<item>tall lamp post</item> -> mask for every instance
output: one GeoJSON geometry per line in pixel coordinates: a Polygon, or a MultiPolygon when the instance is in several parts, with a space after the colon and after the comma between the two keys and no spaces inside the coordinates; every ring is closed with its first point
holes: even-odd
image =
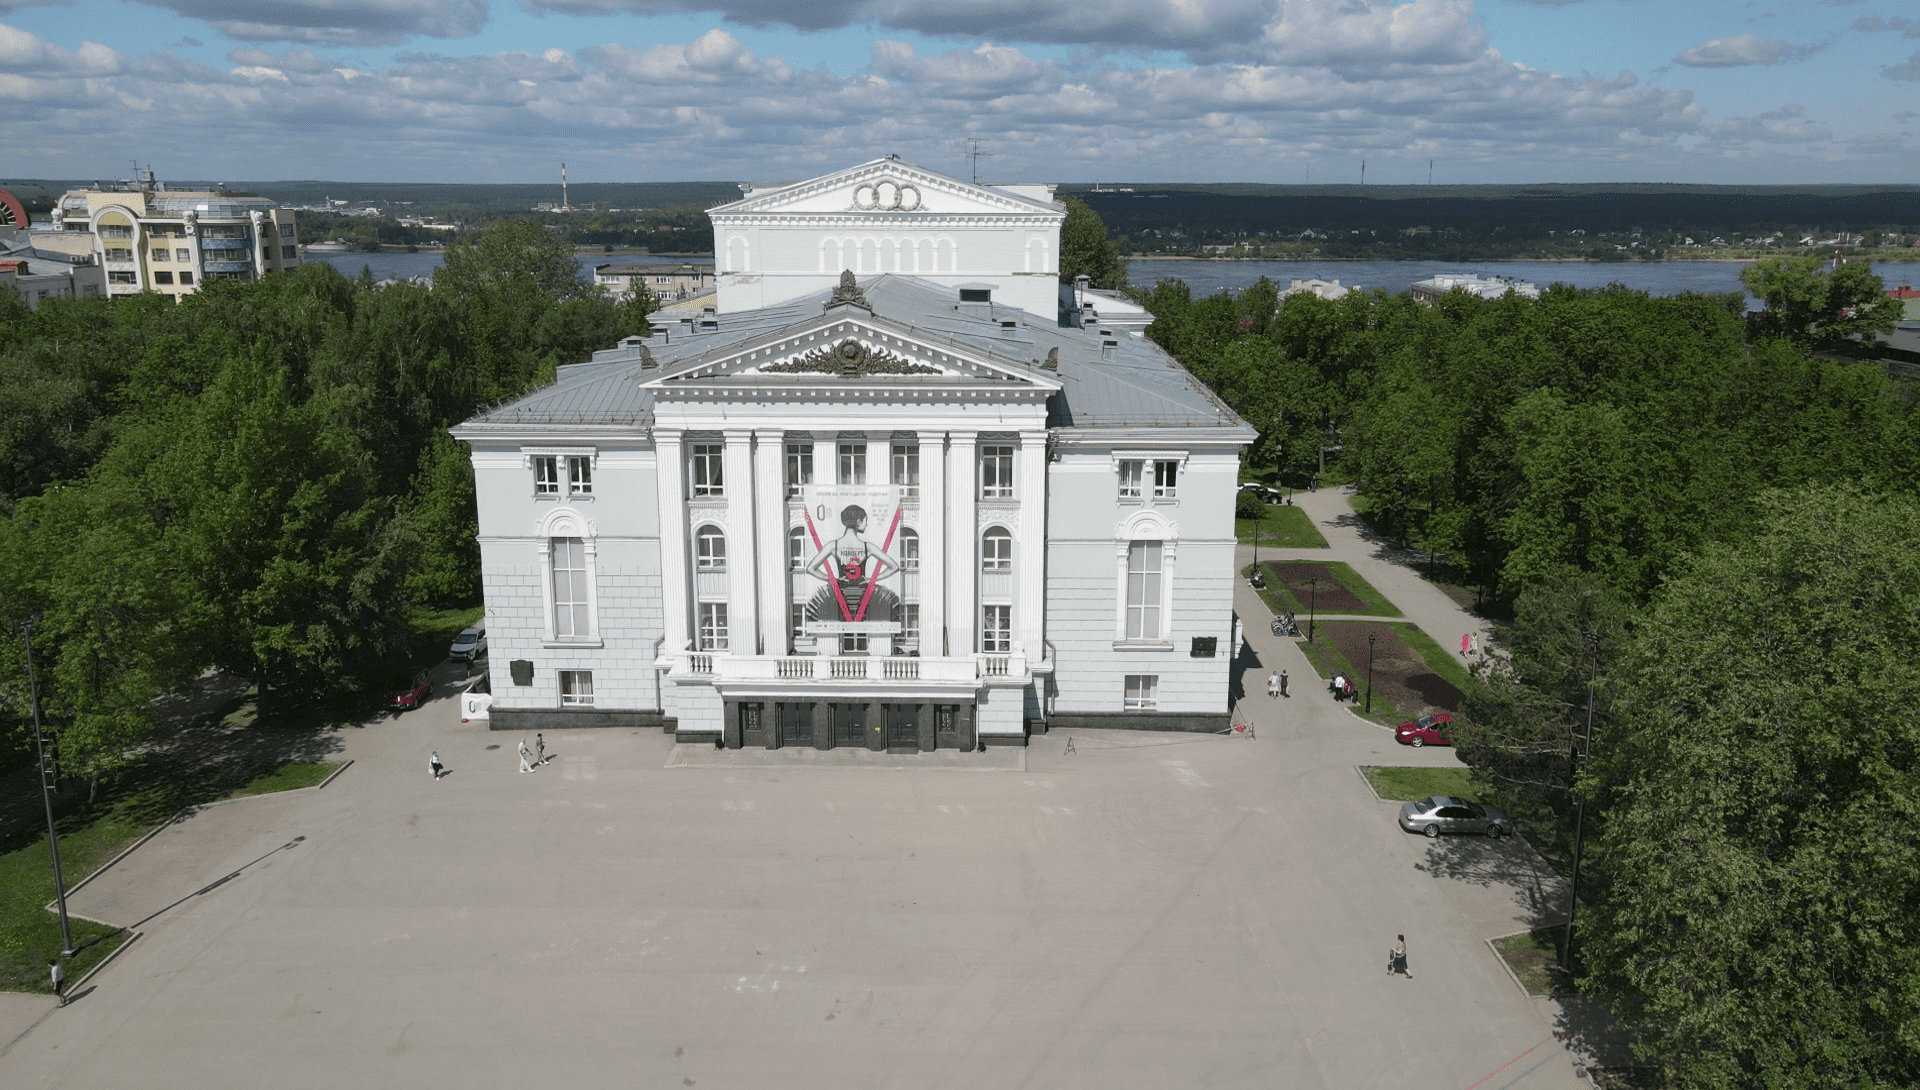
{"type": "Polygon", "coordinates": [[[1310,577],[1310,617],[1309,630],[1307,636],[1307,642],[1312,643],[1314,636],[1314,609],[1317,596],[1317,577],[1310,577]]]}
{"type": "Polygon", "coordinates": [[[53,789],[54,770],[46,752],[37,694],[37,684],[31,648],[31,629],[40,616],[35,614],[17,625],[24,636],[30,684],[30,700],[37,754],[40,763],[42,792],[45,809],[62,940],[61,957],[70,958],[75,954],[66,904],[51,796],[53,789]]]}
{"type": "Polygon", "coordinates": [[[1583,635],[1591,656],[1589,692],[1584,738],[1571,754],[1570,769],[1575,805],[1575,827],[1569,896],[1569,908],[1563,945],[1562,969],[1572,972],[1574,932],[1578,903],[1577,889],[1580,871],[1584,826],[1584,799],[1577,789],[1577,775],[1579,761],[1590,754],[1598,666],[1600,659],[1601,635],[1588,629],[1583,635]]]}
{"type": "Polygon", "coordinates": [[[1368,638],[1369,648],[1367,682],[1367,691],[1365,699],[1365,713],[1370,714],[1371,707],[1372,675],[1376,634],[1369,633],[1368,638]]]}

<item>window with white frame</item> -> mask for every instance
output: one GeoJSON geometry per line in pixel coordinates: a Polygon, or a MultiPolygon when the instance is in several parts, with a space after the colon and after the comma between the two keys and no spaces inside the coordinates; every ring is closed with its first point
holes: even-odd
{"type": "Polygon", "coordinates": [[[902,639],[906,641],[918,641],[920,637],[920,605],[916,603],[905,603],[902,607],[902,639]]]}
{"type": "Polygon", "coordinates": [[[561,489],[561,485],[558,470],[558,457],[549,455],[539,455],[532,458],[534,473],[536,495],[558,495],[561,489]]]}
{"type": "Polygon", "coordinates": [[[893,442],[892,447],[892,483],[901,487],[901,496],[907,500],[919,497],[920,473],[919,445],[914,442],[893,442]]]}
{"type": "Polygon", "coordinates": [[[912,572],[920,570],[921,559],[919,535],[911,528],[901,528],[895,556],[899,560],[902,571],[912,572]]]}
{"type": "Polygon", "coordinates": [[[805,628],[805,617],[806,605],[798,603],[792,603],[789,608],[790,626],[790,635],[796,638],[804,637],[806,633],[805,628]]]}
{"type": "Polygon", "coordinates": [[[177,248],[175,251],[175,258],[177,262],[185,263],[191,261],[191,250],[183,248],[177,248]]]}
{"type": "Polygon", "coordinates": [[[803,486],[813,483],[813,445],[810,441],[786,442],[786,482],[788,495],[798,495],[803,486]]]}
{"type": "Polygon", "coordinates": [[[1011,571],[1013,556],[1013,545],[1010,533],[1005,528],[995,527],[990,529],[982,536],[981,567],[983,571],[1011,571]]]}
{"type": "Polygon", "coordinates": [[[555,638],[584,638],[589,636],[589,591],[584,540],[579,538],[554,538],[551,542],[551,559],[555,628],[555,638]]]}
{"type": "Polygon", "coordinates": [[[575,494],[588,495],[593,492],[591,458],[587,456],[568,456],[566,460],[568,472],[568,479],[570,491],[575,494]]]}
{"type": "Polygon", "coordinates": [[[1011,625],[1010,621],[1011,605],[987,605],[982,607],[981,650],[984,654],[1011,653],[1011,625]]]}
{"type": "Polygon", "coordinates": [[[838,484],[865,484],[867,480],[867,444],[863,441],[843,441],[838,444],[839,464],[838,484]]]}
{"type": "Polygon", "coordinates": [[[1125,639],[1153,641],[1162,639],[1162,615],[1163,543],[1158,541],[1133,541],[1128,544],[1125,639]]]}
{"type": "Polygon", "coordinates": [[[562,707],[589,707],[594,704],[592,672],[581,670],[563,670],[558,672],[562,707]]]}
{"type": "Polygon", "coordinates": [[[691,445],[690,462],[690,474],[692,482],[692,495],[696,497],[716,497],[724,495],[724,443],[696,443],[691,445]]]}
{"type": "Polygon", "coordinates": [[[1010,498],[1014,496],[1013,477],[1014,446],[1009,445],[985,445],[980,448],[980,465],[981,499],[999,499],[1010,498]]]}
{"type": "Polygon", "coordinates": [[[1175,499],[1179,465],[1177,461],[1161,460],[1154,462],[1154,499],[1159,500],[1175,499]]]}
{"type": "Polygon", "coordinates": [[[1118,495],[1121,500],[1138,500],[1142,498],[1142,482],[1144,462],[1140,460],[1120,460],[1118,464],[1119,488],[1118,495]]]}
{"type": "Polygon", "coordinates": [[[728,608],[725,603],[703,602],[698,605],[698,650],[705,652],[728,650],[728,608]]]}
{"type": "Polygon", "coordinates": [[[790,568],[794,570],[800,570],[809,558],[807,548],[807,530],[803,527],[793,527],[788,533],[788,555],[790,568]]]}
{"type": "Polygon", "coordinates": [[[842,633],[839,642],[839,654],[844,655],[864,656],[870,653],[870,636],[866,633],[842,633]]]}
{"type": "Polygon", "coordinates": [[[696,569],[702,571],[726,571],[727,548],[724,533],[718,527],[711,525],[702,525],[696,533],[696,569]]]}
{"type": "Polygon", "coordinates": [[[1125,675],[1123,701],[1123,710],[1152,710],[1156,708],[1157,675],[1125,675]]]}

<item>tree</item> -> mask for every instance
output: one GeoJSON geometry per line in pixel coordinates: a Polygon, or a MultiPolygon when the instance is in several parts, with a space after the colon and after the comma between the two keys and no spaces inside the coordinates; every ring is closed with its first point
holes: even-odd
{"type": "Polygon", "coordinates": [[[1920,847],[1913,835],[1920,813],[1920,563],[1920,501],[1840,487],[1768,493],[1761,504],[1769,513],[1750,540],[1707,548],[1672,576],[1632,640],[1614,695],[1614,716],[1595,740],[1595,760],[1580,787],[1600,799],[1608,812],[1593,855],[1604,886],[1580,921],[1578,941],[1588,972],[1582,983],[1605,999],[1677,1087],[1912,1087],[1920,1082],[1920,847]]]}
{"type": "Polygon", "coordinates": [[[1747,289],[1766,303],[1766,309],[1754,318],[1754,329],[1759,334],[1787,338],[1813,347],[1826,348],[1892,331],[1903,312],[1902,303],[1885,295],[1884,281],[1864,262],[1843,263],[1830,272],[1822,270],[1826,260],[1816,253],[1803,256],[1765,258],[1740,274],[1747,289]]]}
{"type": "Polygon", "coordinates": [[[1079,275],[1090,276],[1093,287],[1115,289],[1124,285],[1126,278],[1126,264],[1120,255],[1118,244],[1110,239],[1102,218],[1090,207],[1078,199],[1070,198],[1066,201],[1067,214],[1060,231],[1060,281],[1071,283],[1079,275]]]}

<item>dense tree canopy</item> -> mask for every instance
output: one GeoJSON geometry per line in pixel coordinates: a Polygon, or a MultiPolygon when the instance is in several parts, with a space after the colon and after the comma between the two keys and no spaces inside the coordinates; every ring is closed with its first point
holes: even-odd
{"type": "Polygon", "coordinates": [[[1767,305],[1754,316],[1756,332],[1827,348],[1864,337],[1891,332],[1902,313],[1902,303],[1884,294],[1884,284],[1865,262],[1844,263],[1827,272],[1825,254],[1806,254],[1798,257],[1767,257],[1741,273],[1744,285],[1767,305]]]}
{"type": "Polygon", "coordinates": [[[1059,278],[1069,283],[1081,274],[1091,278],[1092,286],[1100,288],[1119,288],[1126,282],[1126,267],[1117,241],[1111,240],[1099,215],[1082,201],[1070,198],[1066,201],[1067,214],[1061,228],[1059,278]]]}

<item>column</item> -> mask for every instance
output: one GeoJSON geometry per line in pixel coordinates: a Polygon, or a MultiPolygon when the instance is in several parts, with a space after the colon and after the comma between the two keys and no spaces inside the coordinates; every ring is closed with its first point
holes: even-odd
{"type": "Polygon", "coordinates": [[[947,459],[947,480],[950,522],[945,548],[947,559],[947,623],[949,635],[948,652],[955,657],[972,656],[977,649],[975,636],[979,620],[977,596],[978,550],[976,465],[977,457],[977,434],[961,433],[953,436],[947,459]]]}
{"type": "Polygon", "coordinates": [[[920,434],[921,490],[918,512],[918,528],[921,538],[920,608],[921,634],[920,653],[923,658],[938,658],[944,654],[941,638],[949,613],[946,600],[949,566],[946,560],[951,521],[948,517],[949,491],[946,484],[946,433],[932,432],[920,434]]]}
{"type": "Polygon", "coordinates": [[[1024,650],[1031,665],[1044,657],[1046,557],[1045,553],[1047,462],[1047,433],[1043,430],[1022,431],[1016,453],[1016,497],[1020,503],[1018,547],[1015,566],[1017,614],[1016,650],[1024,650]]]}
{"type": "Polygon", "coordinates": [[[681,435],[678,431],[657,433],[657,470],[664,633],[663,654],[674,655],[686,652],[691,638],[688,598],[688,533],[684,490],[686,469],[685,454],[681,435]]]}
{"type": "Polygon", "coordinates": [[[724,488],[728,507],[728,607],[729,652],[737,657],[758,654],[758,605],[755,590],[755,566],[757,562],[756,505],[750,431],[746,429],[725,429],[724,488]]]}
{"type": "Polygon", "coordinates": [[[784,470],[784,432],[778,429],[756,429],[754,433],[754,505],[756,512],[754,571],[757,575],[760,653],[771,656],[785,655],[789,648],[788,584],[786,540],[787,527],[784,470]]]}

